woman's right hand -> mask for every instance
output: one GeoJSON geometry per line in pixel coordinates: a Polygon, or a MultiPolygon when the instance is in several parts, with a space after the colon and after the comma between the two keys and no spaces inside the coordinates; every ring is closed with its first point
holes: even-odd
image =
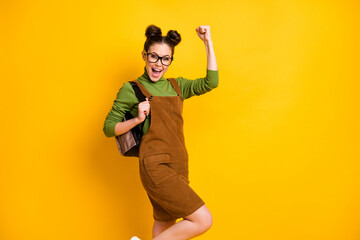
{"type": "Polygon", "coordinates": [[[148,116],[150,112],[150,104],[148,100],[148,98],[146,98],[146,101],[140,102],[138,106],[138,114],[137,119],[139,123],[143,122],[145,120],[146,116],[148,116]]]}

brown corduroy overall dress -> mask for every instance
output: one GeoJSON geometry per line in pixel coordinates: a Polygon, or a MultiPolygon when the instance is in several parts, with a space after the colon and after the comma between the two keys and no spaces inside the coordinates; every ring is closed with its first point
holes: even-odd
{"type": "Polygon", "coordinates": [[[185,145],[183,130],[183,119],[182,117],[183,103],[180,87],[174,78],[168,79],[178,96],[152,96],[139,81],[135,80],[141,91],[148,98],[150,105],[150,127],[147,133],[143,137],[141,141],[139,155],[139,165],[140,175],[143,186],[147,193],[153,207],[153,216],[156,221],[170,221],[190,215],[204,204],[203,200],[197,195],[189,185],[188,174],[188,154],[185,145]]]}

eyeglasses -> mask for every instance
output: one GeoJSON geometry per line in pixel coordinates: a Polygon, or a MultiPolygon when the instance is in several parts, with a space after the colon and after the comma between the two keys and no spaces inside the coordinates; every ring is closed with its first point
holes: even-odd
{"type": "Polygon", "coordinates": [[[147,60],[151,63],[156,63],[160,58],[161,63],[165,66],[169,66],[172,62],[173,61],[173,57],[171,57],[168,55],[166,55],[162,57],[159,56],[155,53],[149,53],[145,52],[145,53],[147,56],[147,60]]]}

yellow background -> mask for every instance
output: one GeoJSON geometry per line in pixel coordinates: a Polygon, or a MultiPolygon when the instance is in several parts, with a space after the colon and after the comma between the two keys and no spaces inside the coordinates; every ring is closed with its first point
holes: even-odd
{"type": "Polygon", "coordinates": [[[184,77],[192,79],[206,76],[206,56],[204,44],[195,33],[196,26],[210,24],[219,69],[220,83],[218,88],[207,94],[187,100],[184,108],[185,136],[190,158],[190,184],[206,202],[214,217],[214,224],[210,231],[197,239],[296,240],[360,240],[360,131],[359,127],[360,31],[360,2],[355,0],[341,1],[267,1],[263,0],[229,1],[59,1],[13,0],[0,2],[1,36],[1,129],[0,194],[0,239],[9,240],[82,239],[93,240],[129,239],[134,234],[145,240],[151,237],[152,217],[151,206],[139,180],[137,159],[120,157],[114,138],[106,138],[102,131],[103,123],[120,87],[124,82],[135,79],[143,73],[144,63],[141,58],[145,29],[150,24],[159,25],[165,35],[169,29],[177,29],[184,39],[175,50],[175,61],[164,77],[184,77]]]}

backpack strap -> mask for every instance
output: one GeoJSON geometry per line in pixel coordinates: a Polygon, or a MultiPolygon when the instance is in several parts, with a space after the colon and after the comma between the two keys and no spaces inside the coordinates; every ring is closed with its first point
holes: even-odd
{"type": "MultiPolygon", "coordinates": [[[[134,81],[140,89],[143,95],[145,95],[149,100],[153,97],[152,96],[141,83],[137,80],[134,81]]],[[[144,100],[145,102],[145,99],[144,100]]]]}
{"type": "MultiPolygon", "coordinates": [[[[139,102],[141,102],[146,101],[146,97],[143,93],[139,87],[139,85],[137,83],[138,81],[136,80],[134,81],[129,81],[132,86],[137,98],[138,98],[139,102]]],[[[143,129],[145,121],[144,120],[141,124],[141,125],[140,129],[142,134],[143,130],[143,129]]],[[[140,84],[141,87],[142,85],[140,84]]]]}
{"type": "Polygon", "coordinates": [[[168,78],[168,79],[170,82],[175,91],[182,100],[183,100],[183,98],[181,94],[181,90],[179,85],[175,79],[176,78],[168,78]]]}
{"type": "Polygon", "coordinates": [[[139,102],[142,102],[146,100],[145,97],[146,99],[146,97],[140,89],[138,85],[135,81],[129,81],[132,86],[137,98],[138,98],[139,102]]]}

